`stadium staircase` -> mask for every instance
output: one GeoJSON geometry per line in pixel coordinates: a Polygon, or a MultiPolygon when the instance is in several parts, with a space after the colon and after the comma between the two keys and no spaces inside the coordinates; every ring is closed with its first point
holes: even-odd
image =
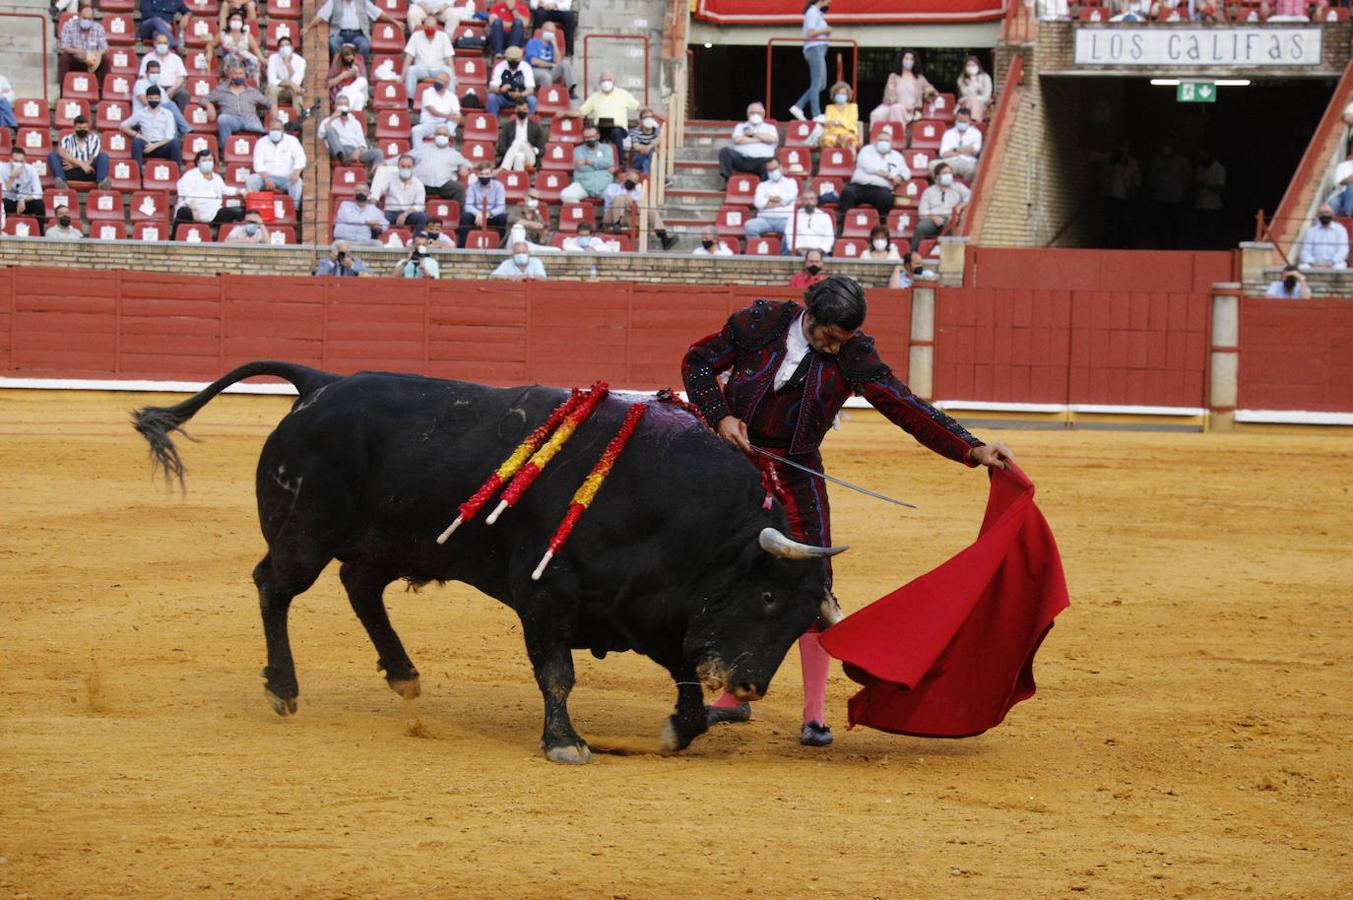
{"type": "Polygon", "coordinates": [[[0,60],[4,61],[0,73],[8,77],[19,97],[46,96],[54,99],[60,94],[56,79],[56,42],[50,23],[52,6],[47,0],[4,0],[0,5],[0,13],[16,13],[26,15],[40,15],[47,19],[48,49],[47,79],[44,92],[42,45],[38,35],[39,25],[37,19],[0,17],[0,60]]]}

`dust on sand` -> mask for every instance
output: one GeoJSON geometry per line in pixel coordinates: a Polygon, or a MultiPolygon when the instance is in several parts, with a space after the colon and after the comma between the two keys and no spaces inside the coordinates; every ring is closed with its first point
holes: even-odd
{"type": "MultiPolygon", "coordinates": [[[[1037,695],[984,737],[937,742],[842,728],[850,684],[837,672],[828,695],[838,742],[825,752],[798,746],[798,664],[793,651],[750,725],[721,727],[679,755],[599,755],[589,767],[553,767],[537,751],[541,704],[511,611],[463,586],[387,594],[392,616],[423,677],[415,706],[392,694],[374,668],[374,652],[330,571],[293,605],[291,634],[301,682],[300,713],[286,720],[272,713],[257,678],[264,651],[250,571],[263,551],[253,508],[253,469],[263,438],[287,407],[281,398],[220,397],[194,421],[186,498],[168,495],[149,479],[145,446],[126,424],[125,410],[153,396],[0,392],[0,450],[3,454],[0,628],[0,893],[44,896],[230,894],[284,896],[485,894],[970,896],[1173,895],[1346,896],[1353,892],[1348,691],[1353,678],[1353,557],[1349,552],[1353,441],[1332,434],[1242,435],[1007,431],[1063,548],[1073,600],[1040,652],[1037,695]]],[[[985,500],[984,478],[926,453],[882,420],[859,414],[825,448],[833,473],[921,505],[911,513],[834,489],[835,535],[855,548],[837,561],[837,584],[848,611],[882,595],[961,548],[975,532],[985,500]]],[[[638,656],[579,656],[572,710],[581,733],[623,751],[653,746],[675,696],[664,672],[638,656]]]]}

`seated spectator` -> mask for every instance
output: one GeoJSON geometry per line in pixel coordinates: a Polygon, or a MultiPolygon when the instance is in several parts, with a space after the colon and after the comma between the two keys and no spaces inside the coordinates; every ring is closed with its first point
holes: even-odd
{"type": "Polygon", "coordinates": [[[232,226],[224,239],[224,243],[237,243],[267,245],[271,242],[271,234],[263,220],[261,214],[256,210],[248,210],[245,214],[243,223],[232,226]]]}
{"type": "Polygon", "coordinates": [[[223,178],[215,172],[215,162],[209,150],[201,150],[194,157],[195,166],[186,170],[176,184],[177,204],[174,217],[175,222],[218,224],[238,222],[244,218],[245,210],[241,207],[230,207],[223,205],[224,196],[238,196],[239,190],[226,184],[223,178]]]}
{"type": "Polygon", "coordinates": [[[85,1],[81,6],[77,16],[69,20],[61,27],[59,35],[60,45],[58,65],[57,82],[62,83],[67,72],[94,72],[100,83],[108,70],[108,63],[105,57],[108,46],[106,33],[102,25],[94,19],[93,5],[85,1]]]}
{"type": "Polygon", "coordinates": [[[1219,0],[1196,0],[1193,9],[1193,19],[1208,24],[1218,24],[1226,21],[1223,3],[1219,0]]]}
{"type": "Polygon", "coordinates": [[[262,135],[265,131],[259,112],[268,110],[271,104],[257,89],[247,84],[247,79],[244,69],[237,64],[226,68],[227,80],[206,96],[205,103],[209,105],[210,115],[216,121],[219,145],[223,152],[230,135],[243,131],[262,135]]]}
{"type": "Polygon", "coordinates": [[[386,219],[392,225],[398,227],[408,227],[420,232],[428,219],[425,212],[426,198],[425,188],[414,175],[414,161],[411,155],[405,154],[398,159],[398,177],[390,181],[385,189],[383,207],[386,219]]]}
{"type": "Polygon", "coordinates": [[[468,187],[464,200],[458,236],[458,245],[465,248],[470,230],[495,228],[501,235],[507,224],[506,196],[504,185],[493,177],[493,167],[486,161],[479,164],[475,180],[468,187]]]}
{"type": "Polygon", "coordinates": [[[228,72],[231,68],[238,67],[245,72],[248,81],[259,83],[262,72],[263,54],[252,32],[245,28],[245,15],[241,12],[231,13],[224,28],[218,34],[207,34],[206,49],[208,53],[217,52],[221,60],[222,69],[228,72]]]}
{"type": "Polygon", "coordinates": [[[520,101],[526,101],[530,112],[534,113],[536,104],[534,75],[531,68],[523,62],[521,47],[509,47],[503,60],[497,63],[490,75],[486,105],[487,112],[496,116],[505,108],[512,108],[520,101]]]}
{"type": "Polygon", "coordinates": [[[860,127],[858,105],[852,101],[852,90],[846,82],[838,82],[829,90],[832,101],[824,110],[824,122],[820,145],[829,148],[847,148],[854,149],[860,146],[860,127]]]}
{"type": "Polygon", "coordinates": [[[904,274],[908,275],[912,282],[924,280],[936,280],[938,276],[934,271],[925,267],[924,262],[919,252],[910,250],[902,255],[903,267],[904,274]]]}
{"type": "Polygon", "coordinates": [[[190,9],[180,0],[141,0],[139,7],[140,13],[140,21],[137,32],[138,41],[149,44],[157,38],[164,38],[173,48],[178,46],[176,26],[183,17],[190,15],[190,9]]]}
{"type": "Polygon", "coordinates": [[[404,48],[404,80],[407,96],[412,97],[416,94],[417,85],[424,79],[444,74],[454,82],[454,49],[449,36],[439,28],[435,19],[425,19],[419,29],[413,31],[404,48]]]}
{"type": "Polygon", "coordinates": [[[583,129],[583,142],[575,146],[572,154],[574,181],[560,192],[563,202],[579,203],[588,198],[600,198],[611,183],[617,167],[617,156],[614,146],[600,143],[598,129],[590,124],[583,129]]]}
{"type": "Polygon", "coordinates": [[[258,5],[256,0],[221,0],[219,12],[219,27],[225,29],[229,16],[237,13],[245,17],[254,26],[258,26],[258,5]]]}
{"type": "MultiPolygon", "coordinates": [[[[1280,278],[1271,282],[1268,287],[1264,296],[1272,298],[1293,299],[1311,299],[1310,289],[1305,276],[1298,267],[1290,264],[1283,268],[1280,278]]],[[[48,236],[50,237],[54,229],[49,229],[48,236]]]]}
{"type": "MultiPolygon", "coordinates": [[[[624,182],[613,182],[603,191],[603,226],[608,227],[616,234],[637,229],[642,196],[639,173],[632,169],[625,173],[624,182]]],[[[665,230],[665,225],[657,208],[653,206],[649,208],[648,217],[649,225],[660,241],[663,250],[671,250],[679,240],[665,230]]]]}
{"type": "Polygon", "coordinates": [[[1144,0],[1113,0],[1114,15],[1109,18],[1109,22],[1126,22],[1130,23],[1146,21],[1144,0]]]}
{"type": "Polygon", "coordinates": [[[939,159],[931,162],[931,172],[935,171],[941,160],[948,164],[957,177],[968,181],[974,177],[977,167],[977,160],[982,148],[983,136],[981,130],[973,127],[971,114],[966,107],[960,107],[957,111],[954,125],[945,131],[942,137],[939,152],[939,159]]]}
{"type": "Polygon", "coordinates": [[[949,165],[943,162],[935,169],[935,182],[922,193],[918,209],[918,220],[911,242],[913,248],[918,248],[924,241],[938,236],[952,218],[963,213],[971,197],[971,191],[964,185],[955,183],[953,173],[949,165]]]}
{"type": "Polygon", "coordinates": [[[810,249],[818,249],[825,255],[831,253],[835,240],[835,223],[832,216],[818,208],[818,198],[814,189],[808,188],[803,192],[798,210],[796,211],[789,243],[791,252],[796,256],[810,249]]]}
{"type": "Polygon", "coordinates": [[[510,46],[520,48],[524,46],[526,30],[531,24],[531,14],[525,0],[499,0],[492,5],[489,14],[489,45],[495,58],[503,56],[506,48],[510,46]]]}
{"type": "Polygon", "coordinates": [[[1339,163],[1334,174],[1335,190],[1326,201],[1337,216],[1353,216],[1353,157],[1339,163]]]}
{"type": "Polygon", "coordinates": [[[520,236],[526,241],[539,245],[546,245],[550,243],[551,233],[547,211],[542,211],[538,189],[531,187],[522,202],[513,207],[508,219],[509,229],[515,231],[520,227],[520,236]]]}
{"type": "Polygon", "coordinates": [[[717,231],[714,226],[707,226],[702,230],[700,244],[692,251],[692,255],[730,256],[735,255],[735,251],[728,246],[724,241],[719,240],[717,231]]]}
{"type": "Polygon", "coordinates": [[[602,71],[597,90],[586,98],[578,111],[583,117],[592,119],[596,123],[600,136],[616,148],[618,157],[629,131],[629,118],[631,111],[637,111],[640,105],[637,99],[625,89],[616,87],[613,72],[602,71]]]}
{"type": "Polygon", "coordinates": [[[342,165],[360,164],[370,167],[379,166],[383,158],[378,150],[368,147],[365,129],[359,119],[352,113],[345,97],[337,104],[335,114],[319,122],[318,134],[323,139],[332,159],[342,165]]]}
{"type": "Polygon", "coordinates": [[[437,216],[429,217],[425,226],[425,232],[429,246],[438,248],[455,249],[457,244],[454,239],[443,231],[443,220],[437,216]]]}
{"type": "Polygon", "coordinates": [[[1332,206],[1323,203],[1317,211],[1318,224],[1312,225],[1307,232],[1300,255],[1300,269],[1346,269],[1349,252],[1349,240],[1347,231],[1341,223],[1334,221],[1332,206]]]}
{"type": "Polygon", "coordinates": [[[3,189],[3,209],[6,214],[36,217],[40,232],[45,226],[45,208],[40,180],[35,168],[27,160],[26,152],[21,146],[14,146],[11,150],[10,162],[0,165],[0,185],[3,189]]]}
{"type": "Polygon", "coordinates": [[[449,33],[454,30],[446,27],[451,14],[451,3],[447,0],[414,0],[409,5],[406,19],[409,33],[413,33],[419,30],[427,22],[431,22],[435,28],[442,25],[449,33]]]}
{"type": "Polygon", "coordinates": [[[84,238],[83,232],[73,224],[69,208],[65,205],[58,205],[55,210],[57,221],[57,225],[46,229],[45,238],[56,240],[78,241],[84,238]]]}
{"type": "Polygon", "coordinates": [[[380,209],[370,202],[369,189],[368,185],[358,185],[352,199],[343,201],[338,208],[333,229],[334,238],[363,243],[375,243],[377,238],[388,226],[387,219],[380,209]]]}
{"type": "Polygon", "coordinates": [[[888,230],[885,225],[880,224],[871,229],[868,248],[862,253],[860,258],[865,260],[894,261],[898,263],[893,269],[888,282],[888,288],[904,288],[910,286],[910,278],[902,270],[901,262],[902,258],[897,249],[896,245],[891,242],[888,230]]]}
{"type": "Polygon", "coordinates": [[[412,279],[420,278],[431,279],[438,279],[440,275],[439,263],[431,254],[427,233],[419,231],[413,235],[407,253],[393,265],[392,274],[399,278],[412,279]]]}
{"type": "Polygon", "coordinates": [[[793,288],[804,289],[826,279],[828,275],[824,268],[824,255],[820,250],[812,249],[804,253],[803,268],[792,277],[788,285],[793,288]]]}
{"type": "Polygon", "coordinates": [[[908,49],[901,52],[896,61],[895,71],[887,77],[882,103],[871,112],[870,125],[880,122],[895,122],[905,125],[920,118],[924,105],[938,95],[937,91],[920,72],[919,58],[916,52],[908,49]]]}
{"type": "Polygon", "coordinates": [[[18,97],[7,77],[0,75],[0,127],[14,129],[18,127],[17,121],[13,109],[13,104],[18,97]]]}
{"type": "Polygon", "coordinates": [[[500,120],[496,149],[500,169],[516,171],[534,169],[543,155],[546,141],[546,132],[539,123],[530,119],[531,110],[526,98],[516,101],[515,112],[513,118],[500,120]]]}
{"type": "Polygon", "coordinates": [[[747,107],[747,120],[733,127],[730,145],[721,148],[719,152],[719,174],[726,182],[734,171],[755,173],[764,180],[766,176],[766,165],[768,160],[774,157],[779,143],[778,129],[764,121],[764,106],[758,102],[754,102],[747,107]]]}
{"type": "Polygon", "coordinates": [[[561,48],[563,57],[573,56],[576,19],[572,7],[573,0],[531,0],[530,6],[533,11],[532,18],[533,29],[546,29],[557,23],[563,30],[564,43],[561,48]]]}
{"type": "Polygon", "coordinates": [[[654,152],[657,148],[660,135],[660,125],[652,109],[646,106],[640,110],[639,123],[630,129],[623,146],[628,155],[629,164],[635,171],[645,175],[650,174],[654,152]]]}
{"type": "Polygon", "coordinates": [[[64,189],[69,188],[68,181],[95,182],[103,190],[108,189],[110,183],[108,177],[109,157],[101,150],[101,139],[99,133],[90,129],[87,118],[83,115],[75,117],[73,133],[63,136],[57,146],[47,157],[48,171],[54,178],[55,187],[64,189]]]}
{"type": "Polygon", "coordinates": [[[513,244],[513,255],[504,261],[490,274],[490,278],[498,278],[515,280],[542,279],[548,277],[541,261],[532,255],[525,241],[519,241],[513,244]]]}
{"type": "Polygon", "coordinates": [[[369,66],[371,58],[370,36],[372,23],[383,19],[399,26],[400,24],[369,0],[325,0],[324,4],[318,9],[314,18],[307,22],[302,31],[303,36],[321,24],[327,23],[329,52],[331,57],[337,57],[343,44],[352,44],[369,66]]]}
{"type": "Polygon", "coordinates": [[[363,260],[350,254],[348,242],[344,240],[336,240],[332,243],[330,254],[319,261],[316,268],[315,275],[320,276],[340,276],[345,277],[368,276],[372,273],[363,260]]]}
{"type": "Polygon", "coordinates": [[[296,206],[300,206],[303,190],[302,179],[307,163],[307,158],[301,143],[295,136],[285,133],[285,124],[280,115],[274,114],[271,118],[267,135],[255,143],[252,164],[252,173],[246,178],[246,190],[250,192],[267,191],[288,194],[296,206]]]}
{"type": "Polygon", "coordinates": [[[884,132],[872,143],[863,147],[857,155],[855,170],[850,181],[842,191],[840,206],[843,215],[858,205],[870,205],[876,209],[881,219],[886,217],[893,207],[894,192],[912,176],[900,152],[893,149],[888,133],[884,132]]]}
{"type": "Polygon", "coordinates": [[[144,88],[152,84],[160,88],[163,100],[172,101],[177,118],[181,116],[181,111],[191,100],[186,88],[187,80],[187,71],[181,56],[172,52],[169,40],[158,35],[153,42],[153,51],[142,56],[139,66],[137,86],[133,90],[134,103],[144,95],[144,88]],[[158,79],[149,76],[158,71],[158,79]]]}
{"type": "Polygon", "coordinates": [[[452,75],[447,72],[439,72],[434,78],[432,83],[423,89],[419,122],[411,129],[411,142],[414,147],[418,147],[442,126],[449,126],[452,132],[462,121],[461,105],[452,87],[452,75]]]}
{"type": "Polygon", "coordinates": [[[269,56],[267,66],[268,96],[271,102],[285,106],[304,104],[306,89],[305,85],[307,66],[305,59],[299,54],[295,53],[291,38],[283,36],[278,39],[277,50],[269,56]]]}
{"type": "Polygon", "coordinates": [[[415,177],[424,185],[426,192],[443,198],[463,202],[465,194],[464,179],[468,177],[471,165],[460,152],[451,145],[451,128],[445,124],[437,126],[431,142],[416,143],[410,153],[415,163],[415,177]]]}
{"type": "Polygon", "coordinates": [[[986,111],[992,100],[993,94],[993,83],[990,75],[983,70],[979,59],[972,54],[965,59],[963,72],[956,79],[957,97],[957,105],[968,108],[973,122],[982,122],[986,120],[986,111]]]}
{"type": "MultiPolygon", "coordinates": [[[[165,77],[160,63],[157,59],[148,57],[143,63],[146,73],[135,81],[132,91],[132,112],[137,113],[146,107],[146,92],[152,85],[160,89],[161,105],[173,115],[178,134],[185,135],[191,131],[191,127],[184,117],[180,102],[173,97],[178,97],[185,106],[188,101],[188,95],[181,85],[177,88],[164,86],[165,77]]],[[[157,46],[166,46],[162,39],[157,42],[157,46]]]]}
{"type": "Polygon", "coordinates": [[[326,77],[326,86],[329,90],[330,102],[336,107],[340,100],[346,98],[350,109],[355,112],[365,110],[369,97],[369,82],[367,76],[365,60],[358,54],[356,46],[350,43],[344,43],[339,53],[332,58],[330,68],[326,77]]]}
{"type": "MultiPolygon", "coordinates": [[[[775,233],[783,238],[787,235],[798,198],[799,190],[797,180],[784,178],[778,160],[771,158],[766,161],[766,177],[757,187],[754,197],[754,205],[758,214],[744,223],[744,236],[749,239],[757,238],[767,233],[775,233]]],[[[782,253],[788,255],[788,241],[783,241],[782,253]]]]}
{"type": "Polygon", "coordinates": [[[608,241],[595,235],[595,230],[592,224],[584,221],[580,223],[575,234],[565,239],[562,243],[561,249],[566,252],[614,252],[617,248],[608,241]]]}
{"type": "Polygon", "coordinates": [[[576,82],[570,61],[560,48],[554,22],[547,21],[541,28],[540,37],[534,37],[526,42],[524,56],[526,63],[531,67],[537,86],[543,87],[558,83],[568,88],[570,97],[574,96],[576,82]]]}
{"type": "Polygon", "coordinates": [[[132,156],[143,172],[145,156],[170,160],[177,164],[182,157],[182,149],[174,116],[169,110],[161,106],[161,93],[158,87],[152,85],[146,89],[146,105],[123,122],[119,130],[132,138],[132,156]]]}

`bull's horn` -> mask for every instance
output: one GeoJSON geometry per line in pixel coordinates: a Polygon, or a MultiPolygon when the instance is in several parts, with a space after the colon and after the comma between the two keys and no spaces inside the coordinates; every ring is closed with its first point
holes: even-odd
{"type": "Polygon", "coordinates": [[[774,528],[767,527],[760,532],[758,542],[760,547],[769,554],[776,557],[800,560],[834,556],[850,548],[846,545],[831,547],[817,547],[792,540],[774,528]]]}

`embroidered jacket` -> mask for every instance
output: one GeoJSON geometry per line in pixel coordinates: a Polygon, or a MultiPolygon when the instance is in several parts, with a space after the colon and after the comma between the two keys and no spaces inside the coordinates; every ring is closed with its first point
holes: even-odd
{"type": "Polygon", "coordinates": [[[957,421],[914,394],[891,373],[891,368],[878,357],[872,338],[861,332],[845,343],[835,357],[808,351],[808,364],[801,381],[802,393],[796,417],[766,416],[775,405],[774,377],[786,353],[786,334],[803,308],[794,302],[771,302],[763,299],[731,316],[723,329],[690,346],[683,363],[683,377],[688,396],[713,427],[725,416],[732,415],[747,423],[749,432],[793,454],[816,452],[835,416],[851,394],[861,395],[886,417],[912,435],[919,443],[947,458],[973,465],[967,456],[972,447],[983,445],[957,421]],[[727,386],[721,388],[716,377],[728,370],[727,386]]]}

